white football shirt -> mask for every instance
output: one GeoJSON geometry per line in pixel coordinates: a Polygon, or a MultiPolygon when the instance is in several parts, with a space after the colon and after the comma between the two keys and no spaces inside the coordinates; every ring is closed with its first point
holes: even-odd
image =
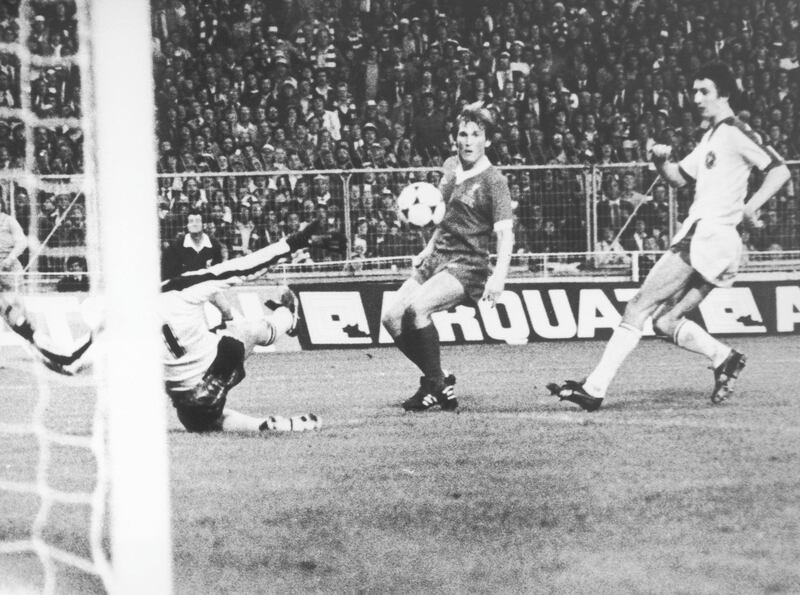
{"type": "Polygon", "coordinates": [[[179,390],[192,389],[200,380],[216,357],[217,347],[220,336],[209,331],[205,313],[205,305],[214,294],[231,286],[230,281],[209,280],[178,291],[169,291],[161,294],[159,303],[162,326],[164,380],[168,388],[179,390]]]}
{"type": "Polygon", "coordinates": [[[688,228],[692,222],[700,219],[711,220],[719,224],[735,226],[741,222],[745,199],[747,195],[748,179],[753,167],[763,171],[782,162],[780,157],[770,146],[765,146],[748,125],[732,116],[720,121],[706,132],[693,151],[679,162],[680,172],[686,180],[696,182],[695,196],[683,228],[688,228]]]}

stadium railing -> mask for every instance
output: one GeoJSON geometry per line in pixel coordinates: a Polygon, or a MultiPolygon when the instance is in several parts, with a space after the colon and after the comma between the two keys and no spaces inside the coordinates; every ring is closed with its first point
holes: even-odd
{"type": "MultiPolygon", "coordinates": [[[[663,251],[628,252],[614,253],[621,259],[613,264],[597,266],[593,262],[595,254],[581,252],[537,254],[517,254],[513,256],[508,279],[510,283],[519,282],[556,283],[577,281],[586,282],[641,282],[663,251]]],[[[273,268],[273,277],[288,280],[295,283],[313,282],[328,279],[344,280],[349,279],[385,281],[398,280],[408,277],[412,269],[411,256],[361,259],[344,262],[290,263],[279,264],[273,268]]],[[[749,252],[744,254],[738,279],[744,281],[800,280],[800,250],[783,251],[749,252]]]]}
{"type": "MultiPolygon", "coordinates": [[[[676,231],[691,202],[690,191],[676,191],[660,181],[651,163],[625,163],[604,165],[588,165],[500,166],[509,182],[518,230],[515,252],[593,252],[601,239],[604,225],[610,227],[615,239],[625,225],[623,238],[633,232],[633,219],[644,218],[650,231],[655,226],[666,244],[676,231]],[[605,198],[621,197],[622,207],[619,213],[603,212],[605,198]],[[540,231],[550,220],[557,233],[550,244],[540,231]],[[654,193],[664,195],[640,205],[645,197],[653,198],[654,193]]],[[[310,197],[313,205],[328,204],[327,218],[337,220],[347,240],[343,261],[353,255],[353,243],[360,217],[392,220],[396,209],[395,200],[401,189],[414,181],[439,182],[441,168],[371,168],[367,169],[335,169],[291,171],[199,172],[159,174],[160,198],[169,202],[173,211],[183,202],[189,206],[197,202],[212,202],[217,194],[235,196],[238,203],[251,204],[255,199],[266,203],[265,212],[273,211],[280,220],[281,206],[297,199],[302,219],[305,199],[310,197]],[[193,197],[186,191],[189,186],[198,188],[193,197]]],[[[794,198],[800,184],[800,161],[789,162],[794,177],[781,194],[794,198]]]]}
{"type": "MultiPolygon", "coordinates": [[[[646,219],[648,229],[659,228],[661,250],[667,245],[691,203],[691,195],[660,184],[651,163],[629,163],[608,165],[532,166],[501,166],[509,182],[516,221],[516,239],[513,277],[544,279],[575,275],[584,279],[618,277],[639,279],[653,260],[650,252],[631,251],[625,241],[637,216],[646,219]],[[622,252],[602,252],[603,226],[611,223],[610,212],[602,210],[606,197],[620,195],[624,206],[610,235],[619,241],[622,252]],[[655,190],[664,200],[643,202],[643,196],[652,197],[655,190]],[[544,233],[551,221],[554,234],[544,233]]],[[[354,248],[360,218],[391,221],[396,211],[395,200],[401,189],[415,180],[437,183],[442,171],[438,167],[374,169],[224,172],[193,172],[158,174],[159,200],[168,202],[170,212],[162,223],[162,242],[183,231],[183,212],[194,206],[222,199],[227,204],[266,203],[265,214],[280,220],[293,199],[302,219],[320,204],[328,204],[326,216],[341,233],[341,246],[336,249],[323,248],[304,263],[282,265],[284,274],[300,276],[390,276],[407,271],[411,257],[428,238],[430,230],[401,229],[400,239],[390,250],[366,255],[354,248]]],[[[85,253],[85,244],[56,229],[50,237],[36,237],[36,222],[30,221],[31,254],[38,258],[28,266],[38,279],[58,279],[68,257],[85,253]]],[[[764,243],[763,250],[747,252],[744,272],[748,274],[795,274],[800,270],[798,250],[774,250],[774,245],[798,248],[778,237],[764,243]]],[[[800,182],[800,161],[789,162],[792,178],[774,202],[796,201],[800,182]]],[[[16,189],[25,182],[11,177],[0,183],[14,214],[16,189]]],[[[54,195],[60,184],[70,188],[81,176],[57,176],[52,181],[54,195]]],[[[781,215],[780,223],[785,231],[788,223],[781,215]]],[[[70,223],[67,216],[55,226],[70,223]]],[[[796,222],[794,233],[800,235],[796,222]]]]}

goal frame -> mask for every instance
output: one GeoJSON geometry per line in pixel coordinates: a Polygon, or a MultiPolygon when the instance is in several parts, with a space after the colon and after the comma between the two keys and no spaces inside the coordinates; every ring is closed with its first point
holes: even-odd
{"type": "Polygon", "coordinates": [[[113,585],[106,585],[113,594],[170,593],[172,589],[172,555],[166,411],[160,358],[161,343],[158,333],[159,259],[158,246],[154,87],[152,72],[152,46],[150,2],[128,0],[85,0],[88,10],[79,11],[88,22],[90,61],[90,73],[83,73],[82,90],[91,111],[84,111],[88,136],[97,140],[92,154],[86,154],[86,184],[95,182],[100,228],[99,243],[89,247],[88,256],[98,256],[105,317],[99,352],[99,390],[104,391],[108,410],[109,508],[113,585]]]}

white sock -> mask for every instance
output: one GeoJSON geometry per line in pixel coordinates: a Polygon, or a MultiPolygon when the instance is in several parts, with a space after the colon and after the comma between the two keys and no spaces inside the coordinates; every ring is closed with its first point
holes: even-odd
{"type": "Polygon", "coordinates": [[[271,416],[262,422],[261,431],[292,432],[303,432],[313,430],[318,430],[321,426],[321,419],[313,413],[307,414],[295,415],[290,418],[279,416],[271,416]]]}
{"type": "Polygon", "coordinates": [[[606,345],[603,355],[593,372],[588,376],[584,384],[585,389],[593,396],[604,398],[608,387],[625,359],[635,349],[642,335],[642,331],[623,322],[617,327],[606,345]]]}
{"type": "Polygon", "coordinates": [[[222,424],[222,430],[226,432],[258,432],[262,423],[264,422],[263,418],[257,418],[226,408],[223,413],[222,424]]]}
{"type": "Polygon", "coordinates": [[[708,332],[691,320],[684,319],[678,324],[673,337],[675,344],[690,351],[704,355],[710,360],[715,368],[723,362],[731,351],[729,347],[712,337],[708,332]]]}
{"type": "Polygon", "coordinates": [[[292,423],[289,418],[281,416],[271,416],[262,422],[261,431],[267,431],[288,432],[292,430],[292,423]]]}

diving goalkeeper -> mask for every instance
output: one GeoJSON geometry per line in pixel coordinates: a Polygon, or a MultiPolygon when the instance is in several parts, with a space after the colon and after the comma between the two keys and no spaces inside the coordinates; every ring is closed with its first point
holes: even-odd
{"type": "MultiPolygon", "coordinates": [[[[298,319],[298,302],[294,293],[285,287],[278,302],[268,300],[265,305],[273,312],[270,316],[236,319],[226,322],[224,327],[209,330],[205,315],[205,305],[216,293],[261,276],[282,257],[306,246],[319,225],[315,220],[300,231],[248,255],[226,261],[208,268],[190,272],[164,281],[159,302],[163,348],[162,355],[165,389],[183,426],[190,432],[229,432],[262,433],[315,430],[321,426],[321,419],[313,413],[288,417],[277,416],[257,417],[244,414],[227,407],[227,394],[245,377],[244,362],[256,345],[265,346],[273,344],[280,335],[293,333],[298,319]]],[[[14,330],[28,341],[38,359],[49,368],[61,374],[70,375],[85,371],[90,363],[93,340],[91,335],[69,353],[53,348],[47,337],[35,331],[29,320],[5,318],[14,330]]]]}

